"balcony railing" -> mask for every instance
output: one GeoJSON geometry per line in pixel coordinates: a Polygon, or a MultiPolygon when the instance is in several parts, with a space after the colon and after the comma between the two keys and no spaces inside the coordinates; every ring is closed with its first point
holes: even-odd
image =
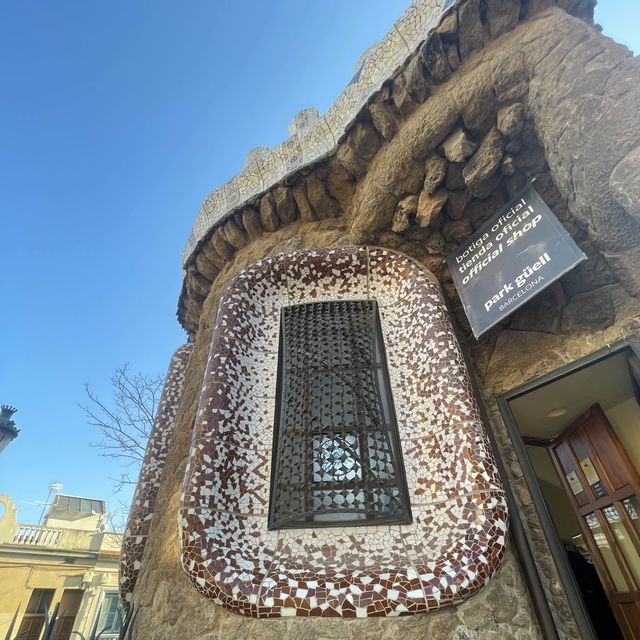
{"type": "Polygon", "coordinates": [[[59,545],[62,537],[63,529],[52,528],[43,526],[29,525],[19,525],[13,538],[12,543],[17,544],[33,546],[43,546],[54,547],[59,545]]]}

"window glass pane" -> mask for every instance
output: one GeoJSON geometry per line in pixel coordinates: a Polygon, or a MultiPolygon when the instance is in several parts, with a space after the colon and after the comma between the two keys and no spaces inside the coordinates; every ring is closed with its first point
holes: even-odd
{"type": "Polygon", "coordinates": [[[313,468],[312,481],[317,482],[342,482],[362,478],[362,468],[360,460],[358,435],[347,433],[345,434],[337,434],[333,437],[328,435],[313,436],[312,440],[313,454],[313,468]]]}
{"type": "Polygon", "coordinates": [[[82,599],[83,591],[76,589],[64,589],[60,604],[60,610],[59,608],[60,615],[70,616],[74,616],[78,613],[82,599]]]}
{"type": "Polygon", "coordinates": [[[640,502],[636,496],[623,500],[623,505],[632,524],[636,531],[640,534],[640,502]]]}
{"type": "Polygon", "coordinates": [[[595,513],[586,515],[585,519],[590,530],[594,541],[607,568],[616,590],[623,592],[628,591],[628,586],[618,563],[612,551],[608,541],[602,529],[595,513]]]}
{"type": "Polygon", "coordinates": [[[273,453],[269,527],[274,528],[306,526],[312,523],[410,522],[410,512],[387,372],[376,301],[336,301],[289,306],[282,309],[279,363],[278,408],[273,453]]]}
{"type": "Polygon", "coordinates": [[[73,497],[69,497],[69,507],[68,507],[70,511],[80,511],[80,499],[78,498],[73,497]]]}
{"type": "Polygon", "coordinates": [[[37,613],[43,613],[51,608],[51,604],[54,593],[54,589],[33,589],[26,609],[26,613],[34,614],[37,613]]]}
{"type": "Polygon", "coordinates": [[[637,585],[640,585],[640,558],[630,537],[626,526],[622,521],[620,514],[615,506],[612,505],[602,510],[615,537],[617,543],[632,574],[637,585]]]}
{"type": "Polygon", "coordinates": [[[118,594],[114,592],[110,592],[105,594],[98,618],[98,622],[96,626],[96,633],[104,632],[101,638],[108,637],[112,634],[116,634],[121,630],[122,616],[122,612],[119,600],[118,594]]]}

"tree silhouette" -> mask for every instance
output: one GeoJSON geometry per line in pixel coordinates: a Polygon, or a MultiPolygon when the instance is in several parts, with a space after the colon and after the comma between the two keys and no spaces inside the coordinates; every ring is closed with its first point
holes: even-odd
{"type": "Polygon", "coordinates": [[[84,386],[88,402],[79,405],[85,414],[88,424],[96,429],[100,435],[100,439],[89,444],[100,450],[100,456],[118,459],[124,469],[119,478],[110,478],[116,483],[115,492],[120,491],[124,486],[135,484],[152,426],[164,383],[164,376],[151,376],[140,373],[132,374],[126,364],[116,369],[111,379],[112,387],[112,396],[109,402],[103,401],[86,382],[84,386]]]}

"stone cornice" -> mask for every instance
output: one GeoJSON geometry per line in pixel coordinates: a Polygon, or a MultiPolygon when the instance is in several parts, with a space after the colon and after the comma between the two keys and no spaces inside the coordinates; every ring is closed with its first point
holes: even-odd
{"type": "MultiPolygon", "coordinates": [[[[185,277],[178,308],[178,319],[190,335],[197,329],[201,308],[214,280],[236,252],[262,236],[286,226],[297,220],[311,222],[327,218],[357,215],[355,193],[361,186],[380,150],[387,147],[421,104],[443,95],[439,86],[457,76],[457,69],[462,63],[531,16],[548,7],[557,6],[591,22],[595,2],[591,0],[489,0],[485,3],[475,0],[460,0],[443,13],[437,11],[436,19],[417,16],[434,4],[427,2],[413,3],[401,20],[408,15],[421,27],[415,32],[414,53],[389,70],[387,80],[375,75],[377,89],[368,90],[361,106],[354,110],[335,144],[288,172],[284,171],[279,182],[270,185],[263,183],[259,190],[242,204],[240,198],[235,199],[236,204],[213,209],[206,215],[200,214],[196,226],[199,230],[192,237],[184,262],[185,277]]],[[[397,159],[397,169],[406,175],[407,188],[399,196],[415,193],[417,176],[424,175],[423,160],[407,149],[405,154],[397,159]]],[[[365,240],[351,234],[354,242],[365,240]]],[[[326,120],[319,118],[318,127],[326,120]]]]}
{"type": "Polygon", "coordinates": [[[339,142],[371,95],[398,69],[437,24],[444,6],[453,4],[451,0],[414,0],[383,38],[365,51],[357,62],[352,80],[323,115],[319,116],[315,109],[305,109],[297,115],[289,129],[292,135],[273,149],[258,147],[250,152],[242,171],[211,192],[203,202],[183,252],[182,260],[185,265],[200,242],[211,228],[224,220],[234,211],[287,177],[334,152],[339,142]]]}

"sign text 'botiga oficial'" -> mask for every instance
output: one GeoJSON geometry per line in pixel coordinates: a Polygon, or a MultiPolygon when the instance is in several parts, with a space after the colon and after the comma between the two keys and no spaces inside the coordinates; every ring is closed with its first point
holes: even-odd
{"type": "Polygon", "coordinates": [[[476,338],[520,307],[571,269],[586,257],[533,187],[529,185],[524,191],[505,205],[446,259],[471,327],[476,338]]]}

